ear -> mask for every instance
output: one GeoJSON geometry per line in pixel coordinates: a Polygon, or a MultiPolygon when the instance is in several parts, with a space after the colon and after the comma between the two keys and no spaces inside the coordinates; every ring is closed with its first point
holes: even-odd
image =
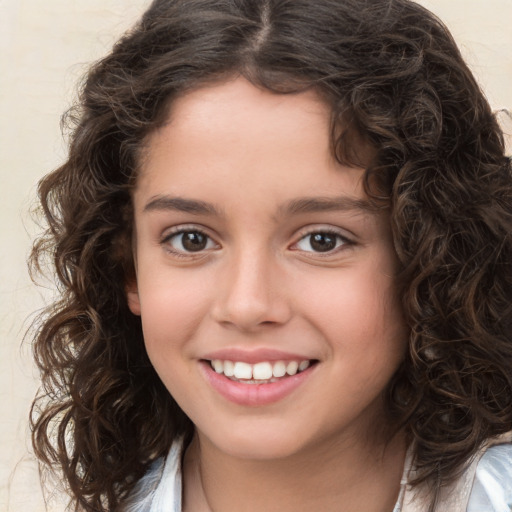
{"type": "Polygon", "coordinates": [[[135,315],[140,316],[141,314],[141,308],[139,295],[137,281],[134,277],[129,284],[128,282],[125,289],[126,290],[126,294],[128,306],[131,312],[135,315]]]}

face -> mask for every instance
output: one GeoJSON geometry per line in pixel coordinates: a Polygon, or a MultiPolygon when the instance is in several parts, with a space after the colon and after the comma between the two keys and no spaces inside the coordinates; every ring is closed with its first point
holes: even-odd
{"type": "Polygon", "coordinates": [[[329,110],[314,92],[280,96],[257,88],[241,78],[190,92],[173,103],[167,124],[150,137],[134,194],[136,282],[128,287],[128,302],[133,313],[141,316],[146,347],[150,358],[164,384],[196,426],[199,437],[232,456],[264,458],[283,457],[335,440],[366,438],[383,413],[382,393],[403,357],[406,335],[393,283],[397,268],[386,212],[372,210],[362,188],[363,170],[340,166],[332,157],[329,144],[329,110]]]}

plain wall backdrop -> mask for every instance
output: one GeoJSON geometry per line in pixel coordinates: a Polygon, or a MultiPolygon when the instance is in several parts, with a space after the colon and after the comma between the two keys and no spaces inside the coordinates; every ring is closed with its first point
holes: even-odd
{"type": "MultiPolygon", "coordinates": [[[[31,452],[27,419],[31,401],[37,389],[37,373],[31,361],[30,340],[23,337],[34,317],[34,313],[50,300],[53,290],[50,282],[43,288],[36,288],[31,282],[27,272],[26,260],[30,251],[31,240],[38,230],[28,211],[34,206],[37,182],[44,174],[57,167],[64,160],[66,144],[60,132],[60,116],[72,104],[78,83],[90,63],[104,55],[116,40],[137,18],[148,4],[148,0],[0,0],[0,234],[0,398],[0,512],[44,512],[44,504],[39,484],[37,465],[31,452]]],[[[422,4],[430,8],[448,25],[495,110],[512,109],[512,0],[422,0],[422,4]]],[[[48,503],[48,511],[64,511],[63,501],[57,496],[48,503]]],[[[509,135],[509,154],[512,121],[504,114],[500,116],[509,135]]]]}

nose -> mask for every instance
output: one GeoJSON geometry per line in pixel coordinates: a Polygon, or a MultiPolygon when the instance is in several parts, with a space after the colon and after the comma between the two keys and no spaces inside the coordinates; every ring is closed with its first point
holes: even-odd
{"type": "Polygon", "coordinates": [[[275,259],[267,254],[255,254],[255,251],[248,251],[238,255],[231,261],[226,263],[226,267],[219,277],[220,286],[211,313],[215,320],[226,327],[230,327],[249,332],[258,330],[265,326],[278,325],[283,325],[290,319],[291,313],[290,303],[287,299],[282,270],[275,259]]]}

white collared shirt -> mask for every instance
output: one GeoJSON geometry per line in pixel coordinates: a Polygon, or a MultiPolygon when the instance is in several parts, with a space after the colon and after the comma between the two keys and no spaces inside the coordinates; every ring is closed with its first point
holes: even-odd
{"type": "MultiPolygon", "coordinates": [[[[457,481],[443,492],[444,499],[438,504],[441,512],[512,512],[512,443],[494,445],[483,450],[472,462],[457,481]]],[[[183,445],[181,441],[175,441],[166,458],[155,461],[148,472],[138,483],[128,502],[122,508],[122,512],[182,512],[182,477],[181,464],[183,445]]],[[[409,452],[406,462],[399,498],[392,512],[425,512],[427,506],[424,498],[417,494],[416,489],[409,488],[407,482],[413,471],[410,464],[412,458],[409,452]]]]}

